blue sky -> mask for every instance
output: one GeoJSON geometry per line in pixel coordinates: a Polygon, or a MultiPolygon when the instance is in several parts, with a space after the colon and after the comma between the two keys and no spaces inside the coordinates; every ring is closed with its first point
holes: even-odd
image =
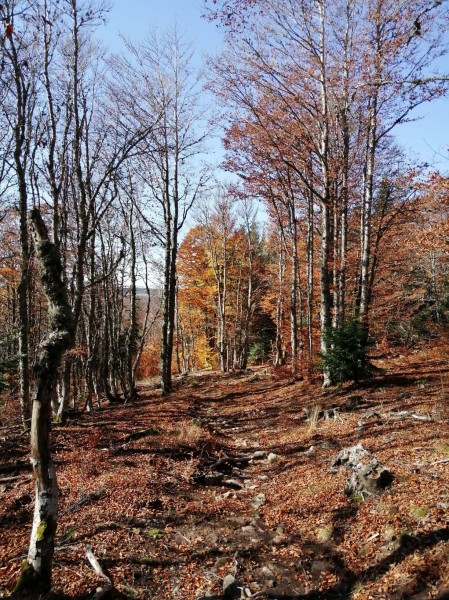
{"type": "MultiPolygon", "coordinates": [[[[136,41],[141,40],[152,26],[164,30],[177,23],[180,33],[185,34],[186,39],[192,42],[199,57],[209,54],[214,54],[220,47],[222,39],[214,24],[200,17],[204,10],[203,0],[115,0],[107,26],[101,33],[109,48],[119,49],[120,43],[119,32],[136,41]]],[[[394,133],[400,144],[420,161],[425,161],[444,171],[449,171],[449,98],[421,107],[414,116],[424,117],[421,120],[398,127],[394,133]]],[[[445,59],[447,67],[443,70],[449,71],[449,57],[445,59]]]]}
{"type": "Polygon", "coordinates": [[[105,38],[110,45],[119,43],[119,33],[138,41],[148,32],[149,28],[155,27],[164,30],[177,23],[180,32],[186,35],[186,39],[192,41],[200,55],[206,53],[214,53],[220,47],[221,37],[215,26],[201,17],[204,7],[202,0],[113,0],[113,8],[109,15],[109,21],[107,27],[107,32],[102,32],[105,38]]]}

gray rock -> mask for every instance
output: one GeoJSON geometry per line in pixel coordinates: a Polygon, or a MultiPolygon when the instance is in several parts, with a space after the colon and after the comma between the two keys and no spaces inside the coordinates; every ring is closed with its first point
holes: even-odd
{"type": "Polygon", "coordinates": [[[275,545],[280,545],[284,543],[287,539],[287,536],[282,533],[278,533],[272,540],[272,543],[275,545]]]}
{"type": "Polygon", "coordinates": [[[316,454],[316,450],[315,446],[311,445],[309,449],[304,452],[304,455],[307,456],[314,456],[316,454]]]}
{"type": "Polygon", "coordinates": [[[266,454],[265,452],[261,450],[258,450],[254,452],[251,457],[254,460],[260,460],[264,458],[265,458],[266,454]]]}
{"type": "Polygon", "coordinates": [[[260,531],[255,528],[255,527],[251,525],[248,525],[241,528],[242,532],[247,535],[252,537],[256,537],[260,535],[260,531]]]}
{"type": "Polygon", "coordinates": [[[274,453],[270,453],[267,458],[267,460],[269,463],[273,463],[278,459],[278,455],[274,453]]]}
{"type": "Polygon", "coordinates": [[[269,578],[274,578],[274,574],[272,570],[266,566],[262,567],[260,572],[262,576],[262,577],[269,578]]]}
{"type": "Polygon", "coordinates": [[[254,484],[252,480],[249,480],[245,481],[245,488],[249,490],[253,490],[257,489],[258,486],[255,484],[254,484]]]}
{"type": "Polygon", "coordinates": [[[255,511],[256,510],[257,510],[265,503],[266,497],[264,493],[259,493],[258,495],[254,497],[251,501],[251,505],[255,511]]]}
{"type": "Polygon", "coordinates": [[[241,595],[241,591],[244,586],[244,584],[231,575],[227,575],[223,581],[223,596],[225,599],[234,600],[240,599],[241,595]]]}

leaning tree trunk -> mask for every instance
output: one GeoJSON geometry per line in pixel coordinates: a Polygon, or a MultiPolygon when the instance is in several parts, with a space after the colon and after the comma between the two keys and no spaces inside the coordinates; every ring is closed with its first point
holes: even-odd
{"type": "Polygon", "coordinates": [[[31,461],[33,466],[35,485],[35,504],[33,524],[27,560],[23,561],[21,574],[15,592],[20,593],[25,590],[37,595],[50,589],[55,535],[57,522],[58,492],[56,476],[50,452],[50,429],[51,401],[57,380],[57,372],[64,353],[73,343],[74,334],[72,313],[63,281],[61,260],[59,250],[49,239],[47,229],[37,208],[30,212],[30,220],[36,251],[41,267],[41,280],[48,301],[49,321],[48,335],[41,345],[34,367],[35,385],[33,395],[33,401],[31,431],[31,461]]]}

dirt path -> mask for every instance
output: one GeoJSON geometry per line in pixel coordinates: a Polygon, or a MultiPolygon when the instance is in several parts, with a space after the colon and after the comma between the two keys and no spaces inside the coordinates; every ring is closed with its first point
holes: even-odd
{"type": "MultiPolygon", "coordinates": [[[[175,394],[161,399],[156,388],[142,387],[140,402],[134,406],[105,406],[100,415],[84,415],[54,429],[53,443],[61,491],[60,516],[54,574],[55,592],[59,598],[88,598],[100,581],[85,562],[85,543],[90,543],[98,560],[111,576],[116,587],[115,598],[166,599],[222,598],[223,580],[238,579],[226,592],[229,598],[236,587],[243,587],[254,597],[323,599],[328,598],[435,598],[448,588],[447,559],[449,555],[449,457],[447,407],[441,391],[449,384],[445,363],[416,356],[397,360],[392,370],[357,391],[344,388],[332,394],[322,392],[317,385],[276,378],[263,371],[232,376],[206,375],[179,380],[175,394]],[[343,447],[362,444],[393,470],[394,484],[377,498],[349,498],[343,494],[345,471],[332,472],[330,464],[343,447]],[[317,421],[305,419],[304,409],[316,408],[317,421]]],[[[4,475],[17,478],[0,485],[0,594],[11,590],[27,546],[32,509],[32,493],[29,471],[19,466],[4,475]]],[[[2,467],[27,463],[27,439],[17,434],[2,439],[2,467]]]]}

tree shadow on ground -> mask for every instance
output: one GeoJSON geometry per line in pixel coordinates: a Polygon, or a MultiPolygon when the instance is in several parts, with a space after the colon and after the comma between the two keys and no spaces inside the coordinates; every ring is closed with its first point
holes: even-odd
{"type": "MultiPolygon", "coordinates": [[[[298,599],[317,600],[343,600],[349,598],[354,590],[354,586],[359,582],[369,582],[377,579],[383,576],[390,568],[394,564],[400,563],[406,558],[415,552],[430,548],[442,541],[449,541],[449,527],[447,527],[411,536],[402,536],[399,547],[379,562],[365,570],[357,572],[352,570],[341,563],[340,555],[332,556],[331,559],[335,558],[335,564],[340,566],[341,572],[341,579],[333,588],[323,591],[314,590],[303,596],[298,596],[298,599]]],[[[418,588],[414,587],[413,591],[408,592],[403,590],[397,597],[403,599],[407,598],[411,600],[419,592],[423,591],[429,584],[429,580],[423,579],[418,588]]]]}

